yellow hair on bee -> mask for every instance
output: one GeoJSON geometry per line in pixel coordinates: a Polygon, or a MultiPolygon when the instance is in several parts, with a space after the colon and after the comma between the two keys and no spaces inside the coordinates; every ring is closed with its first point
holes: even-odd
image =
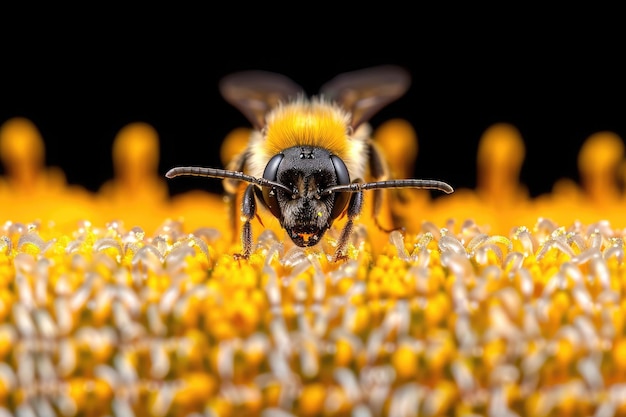
{"type": "Polygon", "coordinates": [[[264,168],[270,158],[288,148],[296,146],[317,146],[328,150],[342,159],[350,172],[351,179],[362,177],[365,167],[358,164],[358,160],[366,160],[361,156],[366,150],[365,141],[361,138],[351,135],[351,114],[341,107],[334,103],[319,97],[315,97],[310,100],[301,97],[291,102],[282,103],[269,113],[266,117],[266,125],[263,135],[255,136],[251,138],[250,172],[254,175],[261,176],[264,168]]]}
{"type": "Polygon", "coordinates": [[[310,101],[301,99],[280,106],[267,115],[266,142],[267,149],[270,153],[275,154],[291,146],[303,145],[323,147],[343,158],[347,151],[348,128],[350,121],[350,114],[337,105],[315,98],[310,101]]]}

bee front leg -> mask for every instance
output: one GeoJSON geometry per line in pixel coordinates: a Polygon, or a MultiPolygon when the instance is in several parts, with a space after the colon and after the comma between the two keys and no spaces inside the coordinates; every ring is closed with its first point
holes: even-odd
{"type": "Polygon", "coordinates": [[[247,187],[244,193],[241,205],[241,218],[243,222],[241,235],[242,245],[242,253],[234,255],[236,259],[248,259],[252,251],[253,240],[251,226],[251,220],[256,216],[256,202],[254,190],[255,186],[251,184],[247,186],[247,187]]]}
{"type": "MultiPolygon", "coordinates": [[[[370,173],[375,181],[380,181],[389,179],[389,168],[378,146],[371,140],[368,145],[369,165],[370,173]]],[[[398,229],[392,219],[393,226],[389,227],[385,227],[380,221],[381,213],[386,196],[385,194],[387,190],[377,189],[372,191],[372,200],[373,204],[372,213],[375,224],[381,231],[388,233],[398,229]]],[[[401,195],[401,190],[392,190],[393,194],[401,195]]]]}
{"type": "Polygon", "coordinates": [[[334,261],[344,260],[348,259],[346,253],[348,242],[354,227],[354,219],[358,217],[362,210],[363,204],[363,192],[355,192],[352,196],[348,205],[347,212],[347,221],[340,235],[334,257],[334,261]]]}
{"type": "MultiPolygon", "coordinates": [[[[224,198],[228,206],[228,211],[232,241],[235,242],[236,238],[236,231],[238,227],[237,204],[239,188],[242,182],[231,179],[223,179],[223,187],[225,191],[225,195],[224,198]]],[[[243,171],[247,157],[247,152],[241,152],[227,164],[226,169],[233,171],[243,171]]]]}

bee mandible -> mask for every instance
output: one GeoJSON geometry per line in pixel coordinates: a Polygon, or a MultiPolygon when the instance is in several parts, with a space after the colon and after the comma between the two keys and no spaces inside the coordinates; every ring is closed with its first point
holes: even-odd
{"type": "Polygon", "coordinates": [[[356,219],[362,211],[365,191],[374,190],[374,215],[376,219],[380,206],[380,191],[389,188],[433,189],[452,194],[453,188],[445,182],[425,179],[388,179],[386,163],[371,137],[370,118],[382,108],[402,96],[410,86],[410,77],[407,71],[398,66],[384,65],[340,74],[323,85],[316,96],[308,97],[302,87],[284,75],[258,70],[238,72],[224,77],[219,84],[220,91],[225,100],[242,112],[253,126],[247,148],[232,160],[224,169],[192,166],[171,168],[165,175],[169,178],[185,175],[222,179],[229,201],[233,201],[241,182],[248,183],[241,201],[242,229],[241,233],[242,251],[237,257],[248,258],[252,252],[253,244],[251,222],[257,215],[257,200],[275,217],[293,242],[300,247],[316,246],[337,218],[348,216],[336,244],[334,260],[344,259],[350,236],[356,219]]]}

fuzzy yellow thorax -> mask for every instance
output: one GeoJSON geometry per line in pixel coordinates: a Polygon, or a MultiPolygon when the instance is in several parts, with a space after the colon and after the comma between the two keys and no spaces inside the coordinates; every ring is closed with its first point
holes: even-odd
{"type": "Polygon", "coordinates": [[[274,155],[289,147],[300,145],[324,147],[342,158],[349,156],[348,129],[350,117],[343,109],[321,99],[315,99],[308,101],[301,99],[278,107],[267,116],[266,143],[266,149],[268,153],[274,155]]]}

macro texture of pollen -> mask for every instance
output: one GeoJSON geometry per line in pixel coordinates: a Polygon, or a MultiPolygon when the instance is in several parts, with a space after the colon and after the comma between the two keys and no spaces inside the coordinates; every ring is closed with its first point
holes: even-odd
{"type": "MultiPolygon", "coordinates": [[[[605,131],[590,137],[580,152],[581,185],[565,179],[548,195],[531,199],[518,179],[525,148],[514,126],[491,125],[480,140],[477,188],[435,197],[421,189],[388,193],[382,221],[397,220],[405,229],[389,233],[377,230],[366,207],[353,234],[347,261],[330,261],[339,231],[332,229],[318,248],[296,248],[270,218],[253,222],[255,250],[247,261],[232,257],[242,247],[228,226],[228,214],[221,197],[197,191],[169,198],[163,178],[158,173],[158,135],[150,126],[139,123],[127,126],[117,135],[113,155],[116,176],[95,194],[65,183],[62,171],[43,166],[43,142],[30,121],[17,118],[0,127],[0,153],[6,174],[0,181],[1,222],[0,239],[0,416],[359,416],[626,416],[626,268],[624,261],[625,200],[620,191],[623,153],[622,139],[605,131]]],[[[417,152],[415,135],[405,122],[394,119],[375,130],[376,141],[389,160],[394,178],[410,178],[417,152]]],[[[225,148],[241,139],[241,131],[226,139],[225,148]]]]}

